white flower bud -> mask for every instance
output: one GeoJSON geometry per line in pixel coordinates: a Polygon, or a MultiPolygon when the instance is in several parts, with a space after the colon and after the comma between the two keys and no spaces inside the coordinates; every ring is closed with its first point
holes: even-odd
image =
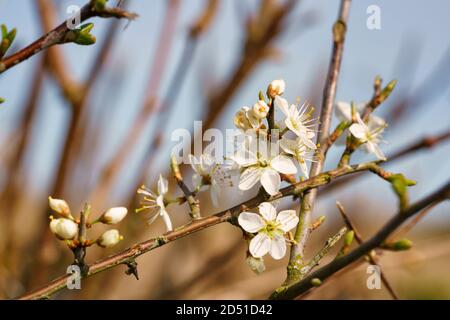
{"type": "Polygon", "coordinates": [[[78,225],[74,222],[71,220],[64,218],[58,218],[60,219],[55,219],[51,220],[50,225],[51,232],[55,234],[60,240],[72,240],[76,237],[78,230],[78,225]]]}
{"type": "Polygon", "coordinates": [[[246,110],[244,109],[240,109],[235,115],[234,119],[234,123],[236,127],[244,130],[248,129],[251,127],[248,118],[247,120],[246,110]]]}
{"type": "Polygon", "coordinates": [[[99,219],[99,221],[105,224],[116,224],[123,220],[127,214],[127,208],[123,207],[115,207],[107,210],[99,219]]]}
{"type": "Polygon", "coordinates": [[[114,246],[120,241],[124,238],[120,235],[118,230],[114,229],[105,232],[98,238],[97,243],[98,245],[102,247],[107,248],[114,246]]]}
{"type": "Polygon", "coordinates": [[[283,94],[285,90],[285,84],[284,80],[280,79],[276,80],[273,80],[269,85],[267,90],[267,94],[270,98],[274,99],[275,97],[283,94]]]}
{"type": "Polygon", "coordinates": [[[262,119],[266,118],[269,111],[269,107],[264,100],[259,100],[253,107],[253,114],[256,118],[261,119],[262,119]]]}
{"type": "Polygon", "coordinates": [[[51,209],[62,216],[66,218],[72,218],[70,208],[66,201],[61,199],[55,199],[51,197],[49,197],[49,205],[51,209]]]}

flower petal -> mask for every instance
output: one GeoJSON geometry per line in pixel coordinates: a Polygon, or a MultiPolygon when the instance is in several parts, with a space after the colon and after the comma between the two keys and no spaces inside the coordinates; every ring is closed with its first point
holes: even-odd
{"type": "Polygon", "coordinates": [[[279,213],[276,219],[276,221],[281,224],[280,229],[281,229],[285,232],[287,232],[294,228],[298,223],[299,219],[297,215],[295,210],[286,210],[279,212],[279,213]]]}
{"type": "Polygon", "coordinates": [[[273,259],[278,260],[282,259],[285,256],[286,252],[286,242],[284,236],[282,235],[276,234],[278,235],[275,235],[271,242],[270,251],[270,255],[271,255],[273,259]]]}
{"type": "Polygon", "coordinates": [[[246,231],[250,233],[255,233],[257,232],[265,226],[265,223],[261,217],[261,216],[255,213],[249,212],[243,212],[239,215],[238,219],[239,225],[246,231]]]}
{"type": "Polygon", "coordinates": [[[289,105],[286,99],[283,98],[279,96],[276,96],[275,99],[274,104],[283,112],[286,117],[290,117],[289,105]]]}
{"type": "Polygon", "coordinates": [[[350,121],[352,120],[351,111],[351,106],[349,103],[340,101],[336,103],[336,107],[335,112],[337,117],[342,121],[350,121]]]}
{"type": "Polygon", "coordinates": [[[288,157],[283,155],[279,155],[272,159],[270,163],[271,167],[277,171],[284,174],[295,174],[297,173],[297,169],[294,163],[291,158],[288,157]]]}
{"type": "Polygon", "coordinates": [[[189,162],[194,171],[199,174],[201,173],[199,169],[199,161],[194,155],[190,154],[188,155],[189,161],[189,162]]]}
{"type": "Polygon", "coordinates": [[[169,232],[173,230],[172,223],[168,213],[165,209],[161,208],[160,215],[161,215],[166,226],[167,231],[169,232]]]}
{"type": "Polygon", "coordinates": [[[259,258],[263,256],[269,252],[271,248],[271,240],[268,235],[267,235],[263,233],[259,233],[250,241],[249,250],[252,256],[256,258],[259,258]]]}
{"type": "Polygon", "coordinates": [[[219,207],[219,201],[220,187],[217,183],[212,183],[210,190],[210,194],[212,203],[215,208],[219,207]]]}
{"type": "Polygon", "coordinates": [[[367,145],[368,150],[369,150],[376,155],[377,158],[381,160],[386,160],[386,158],[384,154],[378,145],[369,141],[368,140],[367,145]]]}
{"type": "Polygon", "coordinates": [[[252,188],[259,181],[261,177],[261,172],[260,168],[252,167],[245,169],[243,173],[241,175],[239,183],[239,189],[242,190],[248,190],[252,188]]]}
{"type": "Polygon", "coordinates": [[[349,130],[354,137],[363,141],[366,141],[366,131],[367,133],[366,127],[360,124],[355,123],[350,126],[349,130]]]}
{"type": "Polygon", "coordinates": [[[281,180],[280,176],[278,172],[271,168],[267,168],[265,169],[264,169],[260,178],[261,178],[261,183],[265,190],[268,194],[273,195],[277,194],[279,190],[281,182],[281,180]]]}
{"type": "Polygon", "coordinates": [[[260,214],[268,221],[275,221],[277,214],[275,207],[270,203],[268,202],[263,202],[258,206],[260,214]]]}
{"type": "Polygon", "coordinates": [[[168,191],[168,183],[167,179],[163,178],[163,177],[160,173],[160,176],[158,180],[158,194],[163,195],[167,193],[168,191]]]}

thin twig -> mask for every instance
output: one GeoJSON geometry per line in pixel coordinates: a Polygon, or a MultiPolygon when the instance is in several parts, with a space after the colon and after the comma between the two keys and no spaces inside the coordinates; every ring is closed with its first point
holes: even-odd
{"type": "MultiPolygon", "coordinates": [[[[343,55],[344,43],[351,0],[342,0],[339,12],[338,18],[333,27],[333,47],[329,69],[323,93],[323,97],[318,136],[317,140],[320,145],[318,149],[318,160],[312,163],[310,172],[310,176],[317,176],[322,170],[326,155],[329,145],[326,143],[328,139],[332,115],[333,107],[335,99],[340,68],[343,55]]],[[[292,247],[290,257],[286,282],[289,283],[296,279],[298,271],[296,268],[298,262],[304,260],[304,247],[309,233],[306,228],[309,224],[310,215],[317,194],[317,190],[313,190],[304,193],[301,200],[300,219],[303,223],[298,224],[295,234],[295,239],[297,244],[292,247]]]]}
{"type": "MultiPolygon", "coordinates": [[[[0,61],[0,73],[4,72],[44,50],[52,46],[65,43],[66,36],[72,31],[65,21],[56,28],[52,30],[22,50],[5,58],[0,61]]],[[[130,13],[119,8],[105,8],[102,10],[96,10],[91,1],[83,7],[80,12],[80,22],[83,22],[93,17],[112,18],[120,18],[133,19],[137,17],[135,13],[130,13]]]]}
{"type": "MultiPolygon", "coordinates": [[[[151,239],[135,245],[134,246],[119,253],[99,261],[89,267],[89,272],[86,276],[88,277],[98,273],[122,264],[126,264],[130,259],[134,259],[146,252],[150,251],[168,243],[204,229],[225,222],[235,223],[236,217],[246,208],[253,208],[265,201],[274,201],[286,197],[296,195],[302,192],[328,184],[332,180],[350,174],[366,170],[370,170],[376,174],[381,174],[376,170],[377,164],[373,162],[369,162],[344,168],[340,168],[323,173],[309,179],[281,189],[279,193],[273,196],[262,193],[253,198],[231,208],[213,215],[196,220],[171,232],[166,233],[162,236],[151,239]]],[[[53,281],[42,288],[34,291],[21,297],[21,299],[37,299],[48,296],[57,292],[66,287],[66,281],[68,276],[63,276],[53,281]]]]}
{"type": "MultiPolygon", "coordinates": [[[[337,202],[336,205],[345,223],[346,223],[350,230],[353,230],[356,241],[361,245],[364,241],[361,235],[352,222],[349,217],[345,212],[343,205],[339,202],[337,202]]],[[[399,300],[398,296],[390,283],[383,272],[380,272],[381,280],[394,300],[399,300]]],[[[365,256],[369,259],[370,264],[378,266],[381,271],[381,266],[377,262],[372,252],[365,256]]],[[[418,216],[422,215],[421,212],[418,216]]],[[[423,211],[427,211],[427,209],[423,211]]]]}
{"type": "Polygon", "coordinates": [[[292,299],[308,291],[313,285],[312,280],[317,278],[323,281],[338,271],[350,264],[358,260],[372,250],[380,246],[389,236],[394,231],[409,218],[431,205],[448,199],[450,194],[450,181],[433,193],[405,209],[399,212],[390,220],[370,239],[348,254],[338,259],[337,259],[298,282],[280,288],[272,294],[271,299],[292,299]]]}

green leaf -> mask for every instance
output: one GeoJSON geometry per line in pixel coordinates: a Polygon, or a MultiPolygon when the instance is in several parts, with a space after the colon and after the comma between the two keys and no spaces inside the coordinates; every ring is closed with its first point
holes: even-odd
{"type": "Polygon", "coordinates": [[[349,231],[345,234],[344,239],[344,245],[346,246],[350,246],[352,243],[354,239],[354,231],[352,230],[350,231],[349,231]]]}
{"type": "Polygon", "coordinates": [[[3,24],[1,25],[2,39],[7,38],[8,33],[6,25],[3,24]]]}
{"type": "Polygon", "coordinates": [[[386,179],[390,182],[393,189],[400,201],[400,209],[403,209],[407,207],[408,203],[408,195],[407,190],[409,186],[412,186],[416,184],[416,182],[412,180],[407,179],[403,174],[394,174],[389,177],[386,179]]]}
{"type": "Polygon", "coordinates": [[[6,101],[4,99],[0,97],[0,104],[2,104],[6,101]]]}
{"type": "Polygon", "coordinates": [[[67,37],[66,42],[72,42],[81,45],[91,45],[97,42],[95,36],[90,33],[94,26],[94,24],[92,23],[88,23],[83,25],[79,28],[75,30],[72,30],[70,35],[67,37]]]}
{"type": "Polygon", "coordinates": [[[412,241],[406,238],[404,238],[394,242],[390,242],[386,243],[383,244],[382,247],[384,249],[395,251],[402,251],[409,250],[412,246],[413,245],[412,241]]]}

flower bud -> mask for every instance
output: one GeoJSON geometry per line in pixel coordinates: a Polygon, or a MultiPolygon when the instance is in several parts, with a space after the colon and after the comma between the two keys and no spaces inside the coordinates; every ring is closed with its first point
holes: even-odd
{"type": "Polygon", "coordinates": [[[267,117],[269,111],[269,107],[264,100],[259,100],[253,107],[253,114],[256,118],[261,119],[263,119],[267,117]]]}
{"type": "Polygon", "coordinates": [[[71,220],[64,218],[61,218],[57,219],[52,219],[50,223],[50,228],[52,233],[53,233],[61,240],[72,240],[76,237],[78,230],[78,225],[74,222],[71,220]]]}
{"type": "Polygon", "coordinates": [[[51,209],[63,217],[72,219],[70,208],[68,204],[65,200],[59,199],[55,199],[51,197],[49,197],[49,205],[51,209]]]}
{"type": "Polygon", "coordinates": [[[100,246],[106,248],[112,247],[114,246],[124,238],[120,235],[118,230],[114,229],[105,232],[98,238],[97,243],[100,246]]]}
{"type": "Polygon", "coordinates": [[[382,248],[388,250],[396,251],[400,251],[409,250],[412,246],[413,244],[411,240],[404,238],[393,242],[389,242],[382,245],[382,248]]]}
{"type": "Polygon", "coordinates": [[[99,219],[99,221],[105,224],[116,224],[123,220],[127,214],[127,208],[123,207],[115,207],[107,210],[99,219]]]}
{"type": "Polygon", "coordinates": [[[234,119],[234,123],[237,128],[245,130],[249,128],[250,126],[250,124],[248,120],[246,115],[246,111],[244,109],[240,109],[235,115],[234,119]]]}
{"type": "Polygon", "coordinates": [[[267,90],[267,94],[270,98],[274,99],[275,97],[283,94],[285,90],[285,84],[284,80],[280,79],[276,80],[273,80],[269,85],[267,90]]]}
{"type": "Polygon", "coordinates": [[[251,270],[257,274],[259,274],[265,271],[265,265],[263,259],[264,258],[256,258],[249,254],[246,260],[247,263],[251,269],[251,270]]]}

